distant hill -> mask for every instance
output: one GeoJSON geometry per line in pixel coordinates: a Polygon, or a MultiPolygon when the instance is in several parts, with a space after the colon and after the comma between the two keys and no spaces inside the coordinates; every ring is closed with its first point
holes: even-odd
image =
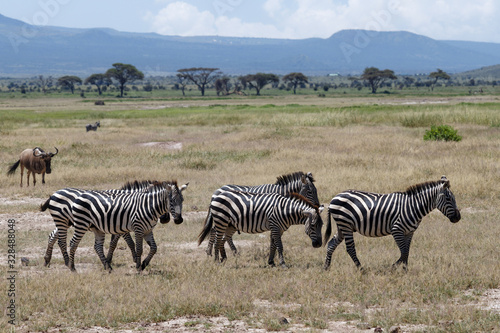
{"type": "Polygon", "coordinates": [[[487,78],[491,77],[496,79],[500,77],[500,64],[497,65],[484,67],[477,69],[460,73],[457,74],[457,76],[469,77],[474,78],[487,78]]]}
{"type": "Polygon", "coordinates": [[[269,72],[280,74],[298,71],[308,75],[325,75],[329,73],[359,74],[367,67],[374,66],[382,69],[389,68],[400,74],[428,73],[439,68],[449,73],[457,73],[500,63],[500,44],[453,41],[441,41],[408,32],[381,32],[358,30],[343,30],[326,39],[316,38],[295,40],[287,39],[249,38],[206,36],[193,37],[165,36],[153,33],[128,33],[105,28],[78,29],[44,26],[34,26],[0,15],[0,76],[31,76],[41,74],[86,76],[93,73],[101,73],[111,67],[112,63],[120,62],[133,64],[147,75],[163,75],[175,73],[178,69],[192,67],[218,67],[226,74],[245,74],[259,72],[269,72]]]}

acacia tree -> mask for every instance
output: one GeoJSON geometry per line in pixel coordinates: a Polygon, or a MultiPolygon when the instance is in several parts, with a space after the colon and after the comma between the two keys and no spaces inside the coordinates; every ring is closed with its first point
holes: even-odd
{"type": "Polygon", "coordinates": [[[177,77],[190,81],[198,87],[201,92],[201,95],[204,96],[205,92],[206,86],[211,83],[219,76],[219,72],[217,72],[220,68],[208,68],[198,67],[196,68],[192,68],[180,69],[176,72],[178,72],[177,77]]]}
{"type": "Polygon", "coordinates": [[[109,78],[104,74],[92,74],[92,75],[85,79],[84,84],[92,84],[97,86],[98,92],[100,96],[102,93],[101,86],[110,84],[111,82],[109,78]]]}
{"type": "Polygon", "coordinates": [[[434,80],[431,85],[431,88],[433,92],[433,90],[435,85],[439,79],[448,80],[450,79],[450,76],[445,72],[440,69],[437,69],[437,72],[431,72],[429,75],[429,77],[434,79],[434,80]]]}
{"type": "Polygon", "coordinates": [[[123,97],[123,93],[125,85],[128,81],[140,80],[144,79],[144,74],[131,64],[116,63],[111,66],[115,67],[107,70],[105,74],[109,79],[115,79],[120,85],[120,90],[121,94],[120,97],[123,97]]]}
{"type": "Polygon", "coordinates": [[[304,74],[295,72],[293,72],[286,75],[282,78],[283,81],[289,83],[293,86],[293,93],[296,94],[296,89],[299,84],[303,84],[308,83],[308,78],[304,74]]]}
{"type": "Polygon", "coordinates": [[[179,73],[175,76],[177,76],[177,81],[179,85],[182,92],[182,95],[185,96],[185,88],[189,80],[183,75],[184,74],[179,73]]]}
{"type": "Polygon", "coordinates": [[[398,78],[394,75],[394,71],[388,69],[382,70],[377,69],[379,68],[373,67],[368,67],[370,68],[365,68],[365,69],[361,77],[363,80],[367,80],[372,90],[372,93],[375,94],[377,89],[384,80],[391,79],[396,79],[398,78]]]}
{"type": "Polygon", "coordinates": [[[260,95],[260,90],[266,85],[270,83],[279,83],[279,78],[277,75],[269,73],[259,73],[255,74],[249,74],[238,78],[244,87],[248,86],[252,88],[256,89],[256,95],[260,95]]]}
{"type": "Polygon", "coordinates": [[[231,86],[230,82],[230,78],[226,76],[219,78],[215,81],[215,87],[217,95],[218,97],[221,93],[223,95],[227,95],[229,94],[230,86],[231,86]]]}
{"type": "Polygon", "coordinates": [[[81,84],[83,82],[82,81],[79,77],[75,76],[63,76],[58,79],[58,85],[65,87],[70,89],[72,94],[74,94],[74,85],[77,83],[81,84]]]}
{"type": "Polygon", "coordinates": [[[53,79],[52,76],[44,77],[43,75],[39,75],[38,77],[37,84],[45,95],[46,92],[48,87],[50,87],[52,84],[53,79]]]}

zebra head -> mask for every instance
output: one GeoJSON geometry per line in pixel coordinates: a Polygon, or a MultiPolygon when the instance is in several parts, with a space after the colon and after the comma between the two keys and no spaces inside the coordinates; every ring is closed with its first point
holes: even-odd
{"type": "Polygon", "coordinates": [[[314,179],[311,172],[310,172],[306,174],[308,175],[302,174],[301,179],[302,184],[298,193],[307,199],[313,204],[318,206],[320,205],[317,193],[317,190],[314,184],[314,179]]]}
{"type": "Polygon", "coordinates": [[[189,183],[187,183],[179,188],[176,182],[167,185],[170,187],[169,195],[168,196],[169,210],[172,215],[175,224],[180,224],[183,222],[182,213],[183,196],[182,193],[187,187],[189,183]]]}
{"type": "Polygon", "coordinates": [[[444,176],[442,176],[441,181],[443,185],[442,191],[438,194],[437,199],[437,203],[436,207],[442,212],[442,214],[449,218],[450,222],[455,223],[461,219],[461,215],[459,210],[457,207],[455,198],[452,192],[451,193],[449,180],[444,176]]]}
{"type": "Polygon", "coordinates": [[[304,210],[303,213],[307,218],[305,225],[305,231],[307,235],[312,239],[312,247],[317,248],[322,246],[322,236],[321,229],[322,231],[323,222],[321,217],[321,213],[324,207],[319,207],[315,206],[314,210],[304,210]]]}

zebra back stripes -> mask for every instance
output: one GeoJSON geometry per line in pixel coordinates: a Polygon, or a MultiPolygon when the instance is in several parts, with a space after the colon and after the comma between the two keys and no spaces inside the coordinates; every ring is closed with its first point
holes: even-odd
{"type": "MultiPolygon", "coordinates": [[[[277,177],[277,181],[273,184],[266,184],[254,186],[234,185],[225,185],[215,191],[212,196],[212,200],[216,196],[223,191],[234,191],[258,193],[277,193],[282,195],[286,195],[292,193],[297,193],[303,196],[314,205],[320,206],[316,188],[314,184],[314,179],[312,173],[310,172],[306,174],[301,171],[297,172],[277,177]]],[[[229,233],[232,235],[237,230],[230,226],[228,228],[228,233],[224,237],[224,241],[227,241],[232,251],[236,254],[237,250],[229,233]]],[[[211,255],[216,236],[215,230],[211,230],[210,239],[206,251],[207,255],[211,255]]],[[[206,223],[211,223],[211,213],[209,209],[206,220],[206,223]]]]}
{"type": "Polygon", "coordinates": [[[213,197],[210,207],[212,218],[204,227],[199,236],[198,243],[200,245],[213,227],[216,231],[215,260],[219,260],[219,251],[223,262],[226,258],[222,237],[226,232],[230,223],[235,230],[250,233],[259,233],[271,230],[271,245],[268,263],[274,266],[274,257],[277,248],[281,265],[284,266],[283,248],[280,235],[292,225],[304,224],[306,233],[311,239],[314,247],[320,247],[322,243],[321,236],[321,229],[323,224],[318,206],[312,204],[305,198],[297,194],[286,196],[275,193],[256,193],[232,191],[221,191],[213,197]]]}
{"type": "Polygon", "coordinates": [[[95,249],[106,268],[107,263],[102,250],[102,245],[105,233],[117,234],[134,231],[136,240],[136,268],[140,271],[146,267],[156,252],[156,246],[152,231],[157,222],[159,216],[170,210],[176,224],[182,223],[182,192],[188,185],[187,183],[178,189],[177,182],[152,184],[148,190],[144,192],[118,193],[113,194],[95,191],[87,191],[79,196],[74,202],[71,208],[74,219],[75,232],[70,244],[69,264],[70,270],[75,270],[74,261],[75,252],[81,239],[92,224],[95,229],[96,239],[95,249]],[[141,265],[142,247],[143,237],[150,246],[150,252],[141,265]]]}
{"type": "Polygon", "coordinates": [[[354,231],[369,237],[379,237],[391,234],[400,250],[401,255],[395,265],[403,264],[406,270],[411,241],[414,232],[418,227],[423,217],[437,207],[451,222],[455,223],[459,221],[461,217],[453,194],[450,189],[449,180],[444,176],[438,181],[432,181],[411,186],[404,192],[396,192],[388,194],[381,194],[350,190],[341,193],[335,196],[330,203],[328,210],[328,218],[324,241],[328,243],[326,260],[324,268],[328,269],[331,262],[331,256],[338,245],[345,239],[347,251],[357,267],[362,267],[356,254],[353,236],[354,231]],[[337,222],[337,234],[328,242],[331,232],[331,216],[337,222]]]}

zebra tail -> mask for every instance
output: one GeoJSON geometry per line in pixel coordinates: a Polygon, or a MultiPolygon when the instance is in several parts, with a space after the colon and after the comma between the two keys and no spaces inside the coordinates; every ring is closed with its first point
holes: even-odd
{"type": "Polygon", "coordinates": [[[329,210],[328,212],[328,216],[326,230],[325,232],[323,245],[324,247],[327,243],[331,235],[332,230],[331,219],[331,215],[329,210]]]}
{"type": "Polygon", "coordinates": [[[20,160],[18,160],[18,161],[11,165],[8,170],[7,175],[11,176],[12,175],[16,172],[15,171],[19,165],[20,164],[20,160]]]}
{"type": "Polygon", "coordinates": [[[47,200],[44,204],[40,205],[40,211],[44,212],[49,207],[50,199],[51,199],[50,196],[48,200],[47,198],[47,200]]]}
{"type": "Polygon", "coordinates": [[[210,208],[209,209],[205,222],[203,230],[200,233],[198,237],[198,246],[202,243],[208,234],[210,233],[212,228],[213,220],[210,208]]]}

